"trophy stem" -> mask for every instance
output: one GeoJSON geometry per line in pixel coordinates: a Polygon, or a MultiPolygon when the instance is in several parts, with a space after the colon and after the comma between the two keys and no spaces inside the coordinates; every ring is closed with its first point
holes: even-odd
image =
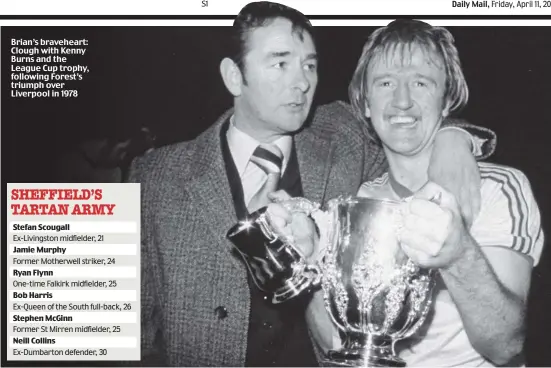
{"type": "Polygon", "coordinates": [[[384,336],[367,333],[356,333],[347,332],[345,342],[344,340],[343,348],[339,350],[329,351],[323,363],[328,366],[365,367],[405,367],[407,363],[394,354],[394,347],[391,339],[384,336]]]}

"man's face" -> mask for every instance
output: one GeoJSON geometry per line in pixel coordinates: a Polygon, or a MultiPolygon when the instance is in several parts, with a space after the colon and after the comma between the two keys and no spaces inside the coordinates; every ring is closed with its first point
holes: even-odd
{"type": "Polygon", "coordinates": [[[317,59],[315,47],[312,38],[307,32],[297,33],[292,31],[291,21],[281,18],[277,18],[267,26],[258,28],[249,33],[247,47],[248,51],[244,59],[244,83],[241,88],[241,92],[235,108],[240,109],[239,116],[256,132],[257,137],[263,140],[272,140],[282,135],[294,132],[301,128],[307,117],[310,109],[317,84],[317,59]]]}
{"type": "Polygon", "coordinates": [[[378,56],[371,61],[368,67],[368,92],[366,116],[370,118],[374,128],[384,145],[391,150],[397,153],[410,156],[419,153],[432,142],[443,117],[447,116],[448,111],[444,103],[446,77],[443,62],[439,57],[417,46],[409,48],[396,47],[385,56],[378,56]]]}

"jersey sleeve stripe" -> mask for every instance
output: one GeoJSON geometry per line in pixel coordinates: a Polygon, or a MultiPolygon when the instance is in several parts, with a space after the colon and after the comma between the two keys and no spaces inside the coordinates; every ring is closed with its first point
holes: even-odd
{"type": "Polygon", "coordinates": [[[533,240],[528,229],[528,205],[522,189],[522,185],[519,179],[513,172],[509,171],[505,168],[494,166],[481,166],[481,178],[493,180],[501,184],[501,189],[508,200],[508,205],[510,214],[513,221],[513,226],[511,234],[513,235],[513,249],[525,254],[530,254],[533,244],[533,240]]]}
{"type": "Polygon", "coordinates": [[[515,195],[512,187],[506,185],[507,180],[504,175],[495,172],[482,174],[481,172],[483,178],[493,180],[497,182],[501,185],[501,189],[505,197],[507,198],[509,211],[512,221],[512,227],[510,231],[513,236],[513,244],[511,244],[514,250],[522,252],[523,248],[522,240],[513,235],[519,234],[520,232],[522,213],[519,202],[514,201],[515,195]]]}
{"type": "Polygon", "coordinates": [[[507,183],[515,188],[514,192],[516,195],[514,199],[518,201],[522,214],[522,219],[525,221],[521,221],[521,230],[520,234],[523,243],[521,252],[531,254],[534,240],[530,234],[529,223],[530,209],[525,194],[524,186],[519,176],[513,171],[505,167],[499,166],[493,166],[492,169],[504,173],[510,179],[507,183]],[[528,249],[524,249],[527,245],[528,249]]]}

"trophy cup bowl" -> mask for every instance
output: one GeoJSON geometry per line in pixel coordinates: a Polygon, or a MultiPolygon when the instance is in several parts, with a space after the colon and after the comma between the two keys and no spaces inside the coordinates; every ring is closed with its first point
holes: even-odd
{"type": "Polygon", "coordinates": [[[293,244],[293,239],[282,237],[274,231],[265,208],[258,210],[245,220],[236,224],[229,230],[227,237],[242,257],[256,285],[262,290],[272,295],[272,303],[282,303],[322,285],[326,310],[340,331],[343,342],[341,350],[328,351],[323,363],[333,366],[361,366],[365,367],[388,366],[402,367],[407,364],[396,355],[394,347],[396,341],[407,338],[418,330],[424,321],[430,307],[432,290],[434,283],[434,270],[423,269],[415,265],[401,249],[398,237],[401,224],[400,201],[370,198],[350,197],[339,197],[328,201],[328,211],[320,211],[317,205],[303,198],[294,198],[281,202],[289,211],[305,213],[313,218],[320,230],[320,247],[323,251],[323,260],[316,265],[308,264],[293,244]]]}
{"type": "Polygon", "coordinates": [[[406,366],[405,362],[395,355],[394,345],[397,340],[404,339],[416,332],[425,319],[431,303],[431,294],[434,283],[433,271],[417,267],[401,249],[397,235],[401,223],[400,202],[396,201],[370,198],[348,197],[340,197],[329,201],[325,256],[322,267],[322,285],[326,307],[331,317],[344,336],[342,349],[328,352],[324,362],[334,366],[406,366]]]}
{"type": "MultiPolygon", "coordinates": [[[[234,247],[242,257],[254,282],[258,288],[272,296],[272,304],[279,304],[320,286],[321,274],[319,267],[313,264],[308,264],[302,255],[293,245],[293,240],[277,234],[270,224],[266,208],[266,206],[249,215],[247,219],[240,221],[229,230],[226,237],[232,242],[234,247]]],[[[302,212],[308,214],[319,206],[307,201],[290,201],[285,205],[291,212],[302,212]]]]}

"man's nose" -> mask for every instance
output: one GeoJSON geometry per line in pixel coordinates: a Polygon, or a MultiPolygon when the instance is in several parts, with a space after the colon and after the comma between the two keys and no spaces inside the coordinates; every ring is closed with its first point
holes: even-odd
{"type": "Polygon", "coordinates": [[[395,89],[392,102],[393,106],[402,110],[406,110],[412,107],[413,103],[411,96],[410,89],[407,84],[399,84],[397,88],[395,89]]]}
{"type": "Polygon", "coordinates": [[[305,70],[301,68],[299,68],[297,72],[295,74],[293,82],[293,87],[294,87],[300,90],[301,92],[306,93],[310,88],[310,80],[309,80],[305,70]]]}

